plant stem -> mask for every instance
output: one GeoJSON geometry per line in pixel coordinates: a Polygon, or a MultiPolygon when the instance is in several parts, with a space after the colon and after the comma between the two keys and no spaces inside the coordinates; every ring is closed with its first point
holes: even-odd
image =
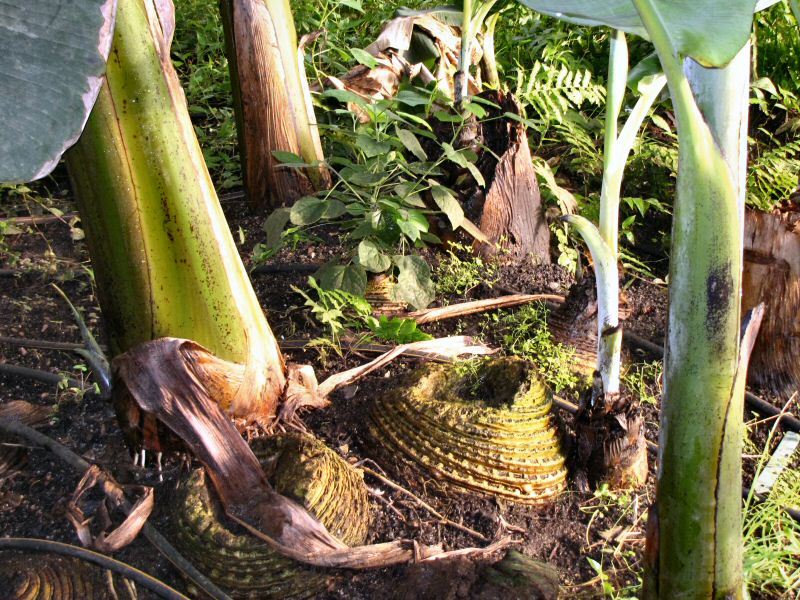
{"type": "Polygon", "coordinates": [[[463,0],[461,36],[461,45],[458,69],[454,77],[454,103],[457,109],[460,109],[464,101],[468,95],[468,88],[469,72],[471,61],[471,56],[470,49],[473,35],[472,28],[473,0],[463,0]]]}
{"type": "MultiPolygon", "coordinates": [[[[679,164],[672,234],[668,329],[665,359],[665,379],[660,432],[660,464],[657,488],[658,524],[658,581],[645,587],[645,597],[674,598],[740,598],[742,593],[740,501],[739,497],[741,461],[741,395],[735,386],[739,359],[739,323],[742,257],[740,212],[730,172],[693,97],[691,87],[653,0],[633,0],[658,54],[668,82],[678,120],[679,164]]],[[[715,90],[714,101],[726,104],[725,110],[737,109],[715,90]]]]}
{"type": "Polygon", "coordinates": [[[155,0],[120,0],[112,50],[103,87],[80,140],[68,154],[67,161],[97,279],[99,300],[109,328],[113,356],[140,343],[167,335],[195,340],[225,360],[247,365],[248,376],[236,394],[233,411],[241,416],[272,415],[285,384],[282,359],[242,263],[218,201],[191,124],[184,96],[169,56],[168,33],[162,30],[155,0]]]}
{"type": "Polygon", "coordinates": [[[604,148],[604,167],[601,191],[599,228],[601,236],[612,251],[613,255],[617,257],[619,196],[623,169],[625,161],[613,161],[616,154],[618,121],[625,92],[628,67],[628,54],[625,33],[614,29],[610,44],[605,121],[604,148]]]}

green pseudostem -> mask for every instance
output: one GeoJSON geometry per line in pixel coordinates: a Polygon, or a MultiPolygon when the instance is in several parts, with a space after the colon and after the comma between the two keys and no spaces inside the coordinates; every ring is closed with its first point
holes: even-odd
{"type": "Polygon", "coordinates": [[[165,336],[193,339],[222,359],[246,365],[245,382],[237,394],[235,411],[243,416],[272,413],[285,384],[279,350],[254,293],[219,204],[190,121],[185,100],[169,56],[170,32],[152,0],[120,0],[114,38],[106,79],[79,143],[68,154],[68,165],[96,275],[100,302],[110,332],[112,355],[119,354],[140,343],[165,336]]]}
{"type": "Polygon", "coordinates": [[[695,100],[679,56],[671,46],[669,34],[652,0],[633,0],[653,43],[665,71],[678,121],[679,163],[673,225],[670,267],[669,321],[665,360],[665,386],[661,417],[658,497],[660,542],[658,588],[647,593],[662,598],[740,598],[742,593],[741,568],[741,504],[738,492],[741,480],[741,398],[733,396],[739,350],[740,299],[742,258],[741,241],[742,222],[732,175],[695,100]]]}

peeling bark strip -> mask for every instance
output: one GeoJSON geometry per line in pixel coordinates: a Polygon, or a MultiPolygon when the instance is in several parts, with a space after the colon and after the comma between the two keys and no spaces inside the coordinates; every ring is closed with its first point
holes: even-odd
{"type": "Polygon", "coordinates": [[[744,395],[749,361],[764,315],[764,304],[760,304],[747,313],[743,321],[738,360],[727,406],[725,411],[723,434],[716,462],[716,471],[713,475],[716,481],[714,492],[714,528],[713,533],[714,563],[714,598],[718,597],[718,581],[723,582],[722,587],[726,589],[729,584],[723,583],[730,580],[730,566],[734,563],[740,564],[742,560],[742,544],[738,537],[732,540],[730,534],[731,530],[740,531],[742,520],[741,502],[728,502],[724,495],[742,487],[742,472],[741,461],[743,442],[743,424],[741,416],[744,408],[744,395]]]}
{"type": "Polygon", "coordinates": [[[325,169],[300,169],[281,168],[271,152],[278,151],[290,152],[309,162],[323,159],[307,87],[303,82],[304,74],[299,67],[295,29],[288,0],[219,0],[226,36],[228,60],[231,77],[244,181],[250,203],[255,207],[285,205],[330,184],[330,176],[325,169]]]}
{"type": "MultiPolygon", "coordinates": [[[[513,258],[518,261],[532,254],[539,263],[549,263],[549,230],[542,207],[541,198],[524,127],[521,123],[503,116],[505,112],[521,115],[520,107],[513,95],[492,91],[480,96],[499,105],[499,110],[491,108],[487,119],[480,124],[480,137],[492,152],[483,152],[478,165],[487,183],[488,188],[480,217],[479,228],[493,244],[499,244],[510,251],[513,258]],[[495,156],[500,156],[500,161],[495,160],[495,156]]],[[[495,254],[496,249],[493,245],[481,244],[478,250],[485,255],[495,254]]]]}
{"type": "Polygon", "coordinates": [[[163,339],[138,346],[114,360],[114,368],[122,386],[131,396],[141,410],[154,415],[181,439],[204,465],[229,516],[279,552],[301,562],[319,566],[361,569],[380,567],[420,560],[435,560],[462,555],[489,556],[507,547],[511,540],[503,539],[483,549],[469,548],[445,553],[439,546],[423,546],[407,540],[350,548],[330,534],[322,524],[297,503],[275,492],[267,482],[258,460],[204,386],[197,365],[206,361],[204,349],[189,340],[163,339]]]}

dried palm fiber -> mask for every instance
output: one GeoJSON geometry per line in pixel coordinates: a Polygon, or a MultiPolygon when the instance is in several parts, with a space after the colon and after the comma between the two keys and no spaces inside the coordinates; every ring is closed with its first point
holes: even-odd
{"type": "Polygon", "coordinates": [[[365,292],[365,297],[373,309],[373,314],[380,315],[393,315],[404,311],[408,309],[408,304],[404,302],[396,300],[395,295],[396,281],[391,277],[381,274],[370,279],[367,284],[365,292]]]}
{"type": "MultiPolygon", "coordinates": [[[[0,434],[0,482],[19,473],[27,462],[28,449],[22,445],[17,445],[20,441],[17,437],[0,434]]],[[[24,401],[12,401],[5,404],[0,405],[0,418],[13,419],[19,420],[24,424],[34,427],[41,425],[47,422],[52,413],[52,406],[37,406],[24,401]]]]}
{"type": "MultiPolygon", "coordinates": [[[[564,303],[548,316],[548,326],[554,341],[576,350],[571,365],[573,371],[590,378],[597,367],[597,306],[595,282],[594,277],[590,276],[572,286],[564,303]]],[[[625,303],[624,293],[620,298],[619,320],[624,321],[629,317],[630,311],[625,303]]]]}
{"type": "Polygon", "coordinates": [[[474,372],[451,365],[426,365],[375,402],[370,413],[370,432],[375,441],[392,454],[399,450],[413,461],[454,486],[497,496],[525,504],[536,504],[548,501],[564,489],[566,474],[559,433],[551,415],[552,401],[541,382],[534,376],[531,364],[517,356],[484,360],[474,372]]]}
{"type": "MultiPolygon", "coordinates": [[[[173,509],[177,547],[211,579],[236,599],[303,598],[312,596],[323,588],[329,573],[304,566],[270,549],[260,540],[248,534],[235,532],[222,521],[224,513],[215,497],[208,487],[202,470],[196,470],[180,485],[173,509]]],[[[331,533],[349,545],[364,544],[370,523],[368,494],[361,475],[333,451],[311,436],[296,434],[286,434],[270,438],[255,440],[251,447],[277,491],[299,502],[323,523],[331,533]]]]}
{"type": "Polygon", "coordinates": [[[102,569],[77,559],[38,552],[0,552],[0,597],[6,600],[111,600],[112,596],[108,591],[108,583],[102,569]]]}
{"type": "Polygon", "coordinates": [[[747,211],[745,221],[743,278],[742,293],[742,314],[763,301],[766,305],[766,311],[750,361],[748,376],[753,382],[778,394],[789,396],[800,387],[800,303],[800,208],[793,200],[770,213],[747,211]]]}

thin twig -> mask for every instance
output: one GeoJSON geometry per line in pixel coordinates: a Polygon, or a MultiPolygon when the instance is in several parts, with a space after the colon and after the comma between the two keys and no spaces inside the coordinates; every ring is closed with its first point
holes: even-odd
{"type": "MultiPolygon", "coordinates": [[[[232,600],[228,596],[184,558],[150,523],[146,522],[141,531],[154,547],[180,571],[210,597],[216,600],[232,600]]],[[[0,431],[21,437],[33,443],[48,449],[82,475],[89,469],[92,465],[66,447],[47,436],[19,422],[6,419],[0,419],[0,431]]],[[[108,478],[101,472],[100,480],[104,485],[113,486],[118,485],[112,479],[108,478]]],[[[127,515],[131,510],[132,505],[123,498],[120,506],[127,515]]],[[[120,488],[120,496],[124,492],[120,488]]]]}
{"type": "Polygon", "coordinates": [[[76,558],[93,563],[105,569],[110,570],[128,579],[132,580],[166,600],[190,600],[186,596],[152,576],[132,566],[105,555],[77,546],[43,539],[25,538],[0,538],[0,549],[19,550],[54,553],[76,558]]]}
{"type": "Polygon", "coordinates": [[[45,224],[58,221],[63,222],[68,224],[68,220],[78,216],[78,212],[69,212],[59,216],[51,214],[49,215],[38,215],[0,218],[0,222],[16,225],[32,225],[45,224]]]}
{"type": "Polygon", "coordinates": [[[387,508],[395,513],[402,522],[406,522],[407,520],[403,514],[390,502],[382,496],[382,493],[378,491],[371,488],[367,488],[371,496],[383,504],[387,508]]]}
{"type": "Polygon", "coordinates": [[[446,319],[471,315],[502,308],[507,308],[536,301],[554,301],[563,300],[563,296],[551,294],[513,294],[513,295],[490,299],[473,301],[452,305],[421,310],[400,316],[414,320],[419,324],[423,324],[446,319]]]}
{"type": "Polygon", "coordinates": [[[417,496],[408,490],[390,480],[376,471],[368,467],[362,466],[360,468],[366,473],[374,477],[393,489],[402,493],[413,499],[418,505],[426,510],[438,519],[440,523],[453,527],[471,535],[487,543],[489,540],[486,536],[470,528],[455,522],[447,518],[417,496]]]}

